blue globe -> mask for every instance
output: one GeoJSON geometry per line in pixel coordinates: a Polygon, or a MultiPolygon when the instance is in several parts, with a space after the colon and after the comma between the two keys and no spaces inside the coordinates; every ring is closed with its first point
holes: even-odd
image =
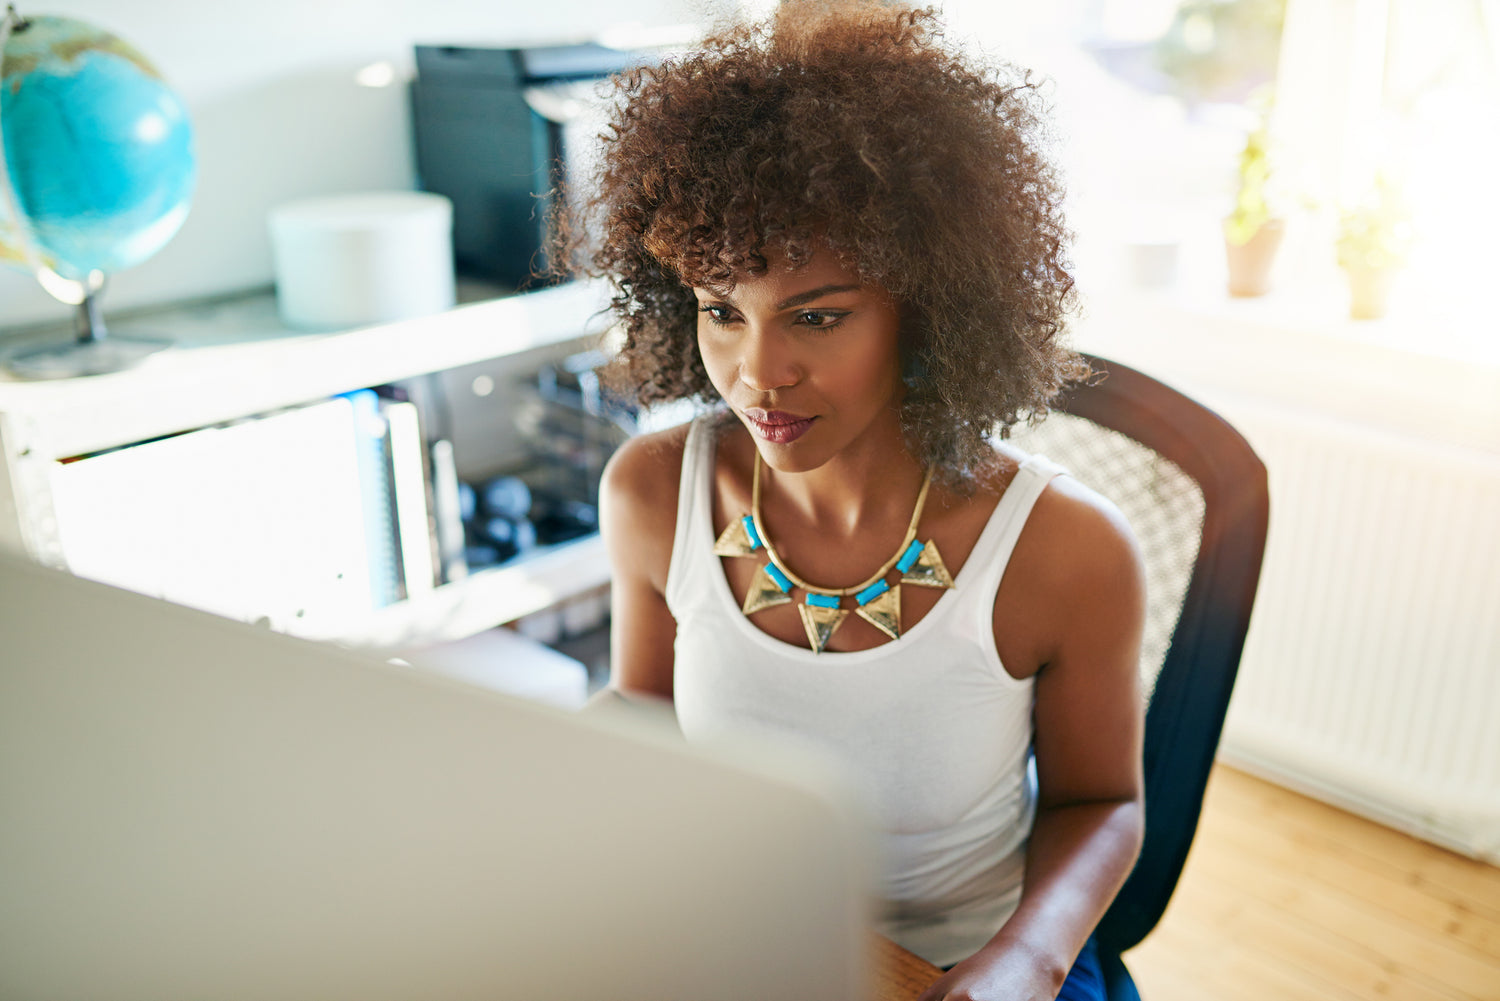
{"type": "Polygon", "coordinates": [[[10,197],[0,190],[0,260],[29,271],[41,263],[67,279],[83,280],[93,271],[113,273],[146,260],[170,240],[187,216],[196,176],[192,129],[184,105],[145,57],[118,37],[84,22],[56,17],[37,17],[12,25],[0,65],[0,126],[5,170],[0,175],[0,188],[8,176],[10,197]]]}

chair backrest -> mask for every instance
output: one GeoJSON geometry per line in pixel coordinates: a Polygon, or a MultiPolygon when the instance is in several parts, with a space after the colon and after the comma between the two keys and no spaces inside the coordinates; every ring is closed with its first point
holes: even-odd
{"type": "Polygon", "coordinates": [[[1060,462],[1076,478],[1113,501],[1128,518],[1142,546],[1147,572],[1148,610],[1142,657],[1142,679],[1147,698],[1144,751],[1146,830],[1141,858],[1096,932],[1101,948],[1116,955],[1140,941],[1160,919],[1179,877],[1193,837],[1235,679],[1259,577],[1267,529],[1269,503],[1265,468],[1246,440],[1214,412],[1143,373],[1103,358],[1087,357],[1098,376],[1066,392],[1053,413],[1033,427],[1018,429],[1012,438],[1022,447],[1060,462]]]}

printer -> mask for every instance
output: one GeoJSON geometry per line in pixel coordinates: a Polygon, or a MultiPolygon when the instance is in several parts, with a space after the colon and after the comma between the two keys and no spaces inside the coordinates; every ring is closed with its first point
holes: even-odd
{"type": "Polygon", "coordinates": [[[416,46],[416,75],[411,91],[417,173],[422,189],[449,197],[454,207],[453,243],[455,270],[462,276],[520,289],[547,283],[549,218],[561,183],[579,174],[608,103],[599,85],[606,77],[647,60],[645,54],[588,43],[520,48],[416,46]]]}

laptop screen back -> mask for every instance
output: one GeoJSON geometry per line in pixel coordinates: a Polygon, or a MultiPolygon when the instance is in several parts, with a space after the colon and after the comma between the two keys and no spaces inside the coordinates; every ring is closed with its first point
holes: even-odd
{"type": "Polygon", "coordinates": [[[398,999],[597,998],[852,999],[863,994],[867,860],[855,816],[821,762],[776,745],[694,750],[655,729],[583,719],[355,653],[291,638],[0,556],[0,995],[8,999],[398,999]]]}

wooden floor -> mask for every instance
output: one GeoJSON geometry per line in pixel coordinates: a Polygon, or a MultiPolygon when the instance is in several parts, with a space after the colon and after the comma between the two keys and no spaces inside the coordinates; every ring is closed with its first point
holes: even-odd
{"type": "Polygon", "coordinates": [[[1181,882],[1161,925],[1125,959],[1146,1001],[1500,1001],[1500,868],[1481,864],[1220,765],[1210,783],[1203,819],[1181,882]]]}

